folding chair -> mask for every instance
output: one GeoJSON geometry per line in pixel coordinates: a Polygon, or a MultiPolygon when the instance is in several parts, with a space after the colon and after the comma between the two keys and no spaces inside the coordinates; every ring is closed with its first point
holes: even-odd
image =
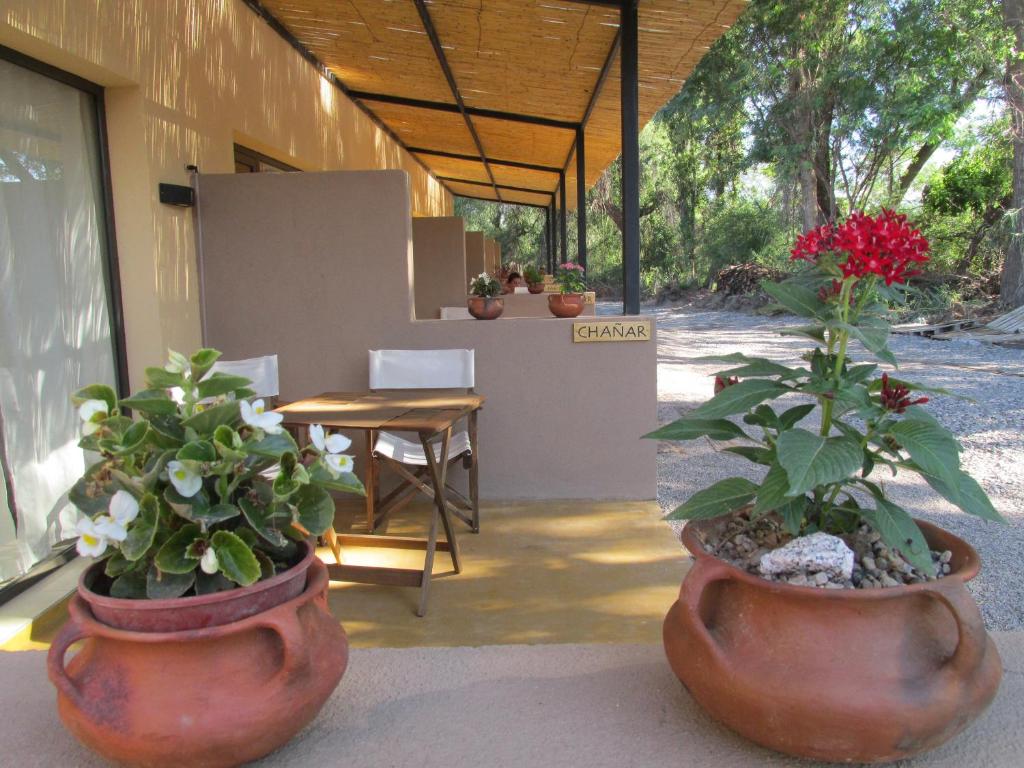
{"type": "MultiPolygon", "coordinates": [[[[473,350],[459,349],[440,350],[370,350],[370,389],[456,389],[472,393],[475,381],[473,350]]],[[[381,431],[375,435],[371,432],[368,443],[373,446],[370,458],[370,487],[366,492],[374,494],[374,508],[379,510],[372,523],[372,533],[392,513],[406,505],[417,490],[434,500],[434,489],[424,480],[430,468],[421,442],[408,440],[389,432],[381,431]],[[404,481],[376,504],[379,488],[379,468],[386,466],[400,476],[404,481]]],[[[468,472],[468,497],[445,481],[445,505],[450,512],[469,526],[474,533],[479,532],[478,463],[476,453],[476,412],[468,417],[468,428],[453,433],[448,444],[448,465],[461,459],[468,472]]],[[[442,448],[438,441],[431,444],[436,462],[441,460],[442,448]]]]}
{"type": "Polygon", "coordinates": [[[273,406],[280,405],[277,401],[279,396],[279,380],[278,359],[277,354],[232,361],[219,360],[211,367],[210,374],[217,372],[247,377],[252,381],[250,388],[256,392],[255,397],[270,399],[273,406]]]}

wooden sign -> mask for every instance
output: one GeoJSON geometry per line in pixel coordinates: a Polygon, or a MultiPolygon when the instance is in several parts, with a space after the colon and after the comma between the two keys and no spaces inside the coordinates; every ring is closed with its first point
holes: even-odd
{"type": "Polygon", "coordinates": [[[573,343],[608,342],[626,342],[647,341],[651,340],[651,320],[597,320],[595,321],[577,321],[573,323],[573,343]]]}
{"type": "Polygon", "coordinates": [[[561,290],[559,285],[555,283],[544,283],[544,293],[560,293],[561,290]]]}
{"type": "Polygon", "coordinates": [[[592,291],[583,292],[584,302],[585,305],[592,305],[596,304],[596,292],[592,291]]]}

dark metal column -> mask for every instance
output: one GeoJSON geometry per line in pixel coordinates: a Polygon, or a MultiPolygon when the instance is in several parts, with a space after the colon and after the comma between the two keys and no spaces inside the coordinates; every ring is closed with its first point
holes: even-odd
{"type": "Polygon", "coordinates": [[[560,174],[559,189],[559,198],[560,216],[559,220],[561,255],[561,263],[568,262],[567,243],[567,212],[566,199],[565,174],[563,170],[560,174]]]}
{"type": "Polygon", "coordinates": [[[577,262],[586,269],[587,263],[587,230],[586,199],[585,140],[584,130],[579,128],[576,135],[576,176],[577,198],[577,262]]]}
{"type": "Polygon", "coordinates": [[[545,269],[549,274],[551,271],[552,262],[551,255],[552,251],[551,234],[551,208],[550,205],[544,208],[544,259],[545,269]]]}
{"type": "Polygon", "coordinates": [[[638,314],[640,302],[639,160],[638,113],[638,19],[637,0],[627,0],[620,10],[621,52],[621,136],[622,158],[621,192],[623,216],[623,314],[638,314]]]}

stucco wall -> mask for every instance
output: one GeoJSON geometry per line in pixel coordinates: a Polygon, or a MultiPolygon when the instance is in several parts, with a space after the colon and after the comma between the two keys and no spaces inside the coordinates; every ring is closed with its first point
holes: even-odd
{"type": "Polygon", "coordinates": [[[483,232],[477,231],[468,231],[465,238],[466,246],[466,255],[467,287],[470,280],[483,272],[487,271],[486,252],[485,238],[483,232]]]}
{"type": "Polygon", "coordinates": [[[411,320],[412,227],[407,176],[398,171],[275,175],[203,175],[200,190],[208,342],[233,359],[276,352],[280,357],[282,397],[291,399],[330,390],[362,390],[368,386],[368,348],[472,348],[476,353],[477,390],[488,398],[480,419],[481,491],[485,498],[654,498],[656,487],[656,445],[639,437],[656,426],[656,342],[577,344],[571,342],[572,320],[534,318],[465,322],[411,320]]]}
{"type": "Polygon", "coordinates": [[[185,352],[198,346],[201,338],[193,214],[188,210],[161,205],[157,198],[159,182],[189,184],[188,164],[195,164],[204,172],[233,172],[233,143],[241,143],[306,170],[394,168],[409,173],[413,211],[422,215],[448,215],[453,205],[449,195],[421,167],[240,0],[4,0],[0,4],[0,44],[105,86],[117,244],[120,263],[131,386],[140,386],[144,367],[162,362],[167,346],[185,352]]]}
{"type": "Polygon", "coordinates": [[[485,270],[489,273],[495,276],[501,267],[500,244],[490,238],[485,238],[485,270]]]}
{"type": "Polygon", "coordinates": [[[464,221],[461,217],[419,217],[412,220],[415,307],[417,319],[439,319],[441,306],[461,306],[465,304],[468,284],[466,280],[466,244],[464,221]]]}

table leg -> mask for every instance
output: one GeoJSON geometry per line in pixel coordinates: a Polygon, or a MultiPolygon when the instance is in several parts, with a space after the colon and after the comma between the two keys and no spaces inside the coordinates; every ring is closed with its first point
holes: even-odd
{"type": "Polygon", "coordinates": [[[444,526],[455,572],[459,573],[461,569],[456,538],[447,513],[445,493],[445,486],[451,429],[450,427],[441,433],[441,454],[440,459],[435,458],[433,448],[430,443],[431,434],[421,433],[420,437],[434,490],[435,508],[431,518],[428,546],[426,553],[420,603],[418,615],[424,616],[426,609],[437,537],[437,524],[439,517],[444,526]]]}
{"type": "Polygon", "coordinates": [[[471,462],[469,470],[469,487],[472,510],[472,533],[479,533],[479,451],[477,423],[478,410],[474,410],[469,417],[469,436],[471,448],[471,462]]]}
{"type": "Polygon", "coordinates": [[[378,495],[377,468],[373,453],[375,438],[374,430],[366,430],[367,467],[365,488],[366,492],[365,502],[368,533],[375,534],[375,508],[378,495]]]}

